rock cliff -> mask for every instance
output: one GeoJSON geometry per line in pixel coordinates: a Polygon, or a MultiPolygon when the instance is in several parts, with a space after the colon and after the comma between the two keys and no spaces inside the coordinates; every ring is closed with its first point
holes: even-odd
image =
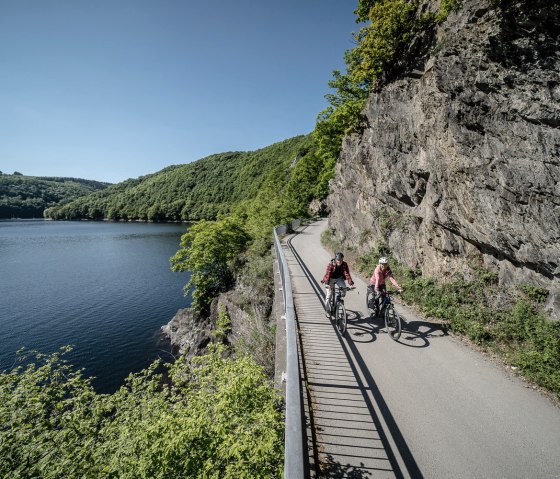
{"type": "Polygon", "coordinates": [[[164,335],[170,340],[173,354],[183,355],[189,358],[204,354],[208,351],[209,344],[215,342],[222,342],[231,346],[239,354],[251,354],[270,376],[274,376],[274,332],[269,320],[272,310],[272,292],[265,293],[244,283],[240,279],[234,290],[222,293],[212,302],[208,316],[204,316],[189,308],[179,310],[168,324],[164,325],[161,329],[164,335]],[[220,326],[220,312],[226,313],[229,324],[220,326]],[[225,326],[225,337],[216,334],[216,330],[225,326]]]}
{"type": "Polygon", "coordinates": [[[560,272],[560,36],[560,3],[551,1],[508,1],[498,7],[488,0],[465,0],[459,12],[451,14],[432,34],[416,39],[415,58],[404,59],[402,68],[376,86],[365,108],[366,124],[362,132],[345,138],[328,202],[330,213],[329,222],[337,237],[364,252],[381,239],[401,262],[436,277],[459,273],[468,276],[479,267],[498,273],[501,284],[534,283],[551,289],[550,302],[559,304],[560,272]]]}

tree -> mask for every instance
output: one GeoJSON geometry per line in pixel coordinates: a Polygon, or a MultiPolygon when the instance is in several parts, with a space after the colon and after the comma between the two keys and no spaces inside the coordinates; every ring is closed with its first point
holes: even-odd
{"type": "Polygon", "coordinates": [[[211,300],[217,293],[226,289],[233,282],[232,264],[234,260],[245,248],[250,240],[250,236],[244,229],[240,220],[230,216],[214,222],[203,220],[191,226],[188,232],[181,237],[181,247],[171,259],[172,270],[177,272],[190,271],[191,277],[185,288],[185,294],[193,289],[193,309],[200,311],[206,310],[211,300]]]}

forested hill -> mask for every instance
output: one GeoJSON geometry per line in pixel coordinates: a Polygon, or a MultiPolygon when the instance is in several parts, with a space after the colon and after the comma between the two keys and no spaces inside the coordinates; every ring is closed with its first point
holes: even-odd
{"type": "Polygon", "coordinates": [[[0,218],[42,218],[45,209],[57,204],[64,204],[77,198],[105,188],[110,184],[91,180],[59,177],[43,177],[27,176],[17,173],[12,175],[0,173],[0,218]]]}
{"type": "Polygon", "coordinates": [[[169,221],[186,221],[204,219],[215,219],[218,215],[230,212],[233,206],[243,201],[255,198],[265,183],[278,181],[280,185],[285,182],[287,172],[294,159],[303,157],[311,148],[311,136],[298,136],[253,152],[231,152],[215,154],[188,164],[170,166],[156,173],[133,179],[114,185],[85,197],[79,198],[65,205],[52,207],[45,211],[45,217],[53,219],[95,219],[169,221]]]}

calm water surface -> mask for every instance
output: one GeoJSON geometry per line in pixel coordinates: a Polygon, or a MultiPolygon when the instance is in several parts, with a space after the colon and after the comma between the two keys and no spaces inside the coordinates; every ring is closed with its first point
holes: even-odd
{"type": "Polygon", "coordinates": [[[169,358],[169,346],[160,333],[160,327],[171,319],[177,310],[191,305],[181,290],[188,280],[188,273],[172,273],[168,259],[179,249],[180,235],[186,231],[186,225],[101,222],[58,222],[32,220],[28,221],[0,221],[0,330],[2,334],[0,349],[0,370],[10,369],[17,357],[15,352],[22,347],[49,353],[68,343],[75,348],[66,358],[74,365],[85,370],[86,376],[95,376],[94,385],[99,392],[113,392],[128,374],[146,368],[156,357],[169,358]]]}

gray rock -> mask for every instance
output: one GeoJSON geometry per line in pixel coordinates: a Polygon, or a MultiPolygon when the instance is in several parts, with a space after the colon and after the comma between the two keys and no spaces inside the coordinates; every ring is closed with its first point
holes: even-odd
{"type": "MultiPolygon", "coordinates": [[[[558,298],[560,287],[560,41],[560,4],[543,0],[508,2],[503,11],[486,0],[465,0],[461,12],[450,15],[445,23],[436,30],[432,51],[424,44],[425,57],[414,59],[414,66],[387,80],[371,94],[365,109],[367,124],[363,132],[345,138],[328,200],[329,222],[336,235],[363,252],[380,240],[387,244],[398,260],[427,274],[438,277],[459,273],[469,278],[478,267],[496,272],[502,284],[533,283],[549,288],[552,298],[558,298]]],[[[548,307],[553,311],[558,301],[550,300],[548,307]]]]}
{"type": "Polygon", "coordinates": [[[190,357],[202,354],[212,339],[211,330],[211,319],[202,317],[189,308],[179,309],[170,322],[162,327],[162,331],[170,340],[174,353],[190,357]]]}

